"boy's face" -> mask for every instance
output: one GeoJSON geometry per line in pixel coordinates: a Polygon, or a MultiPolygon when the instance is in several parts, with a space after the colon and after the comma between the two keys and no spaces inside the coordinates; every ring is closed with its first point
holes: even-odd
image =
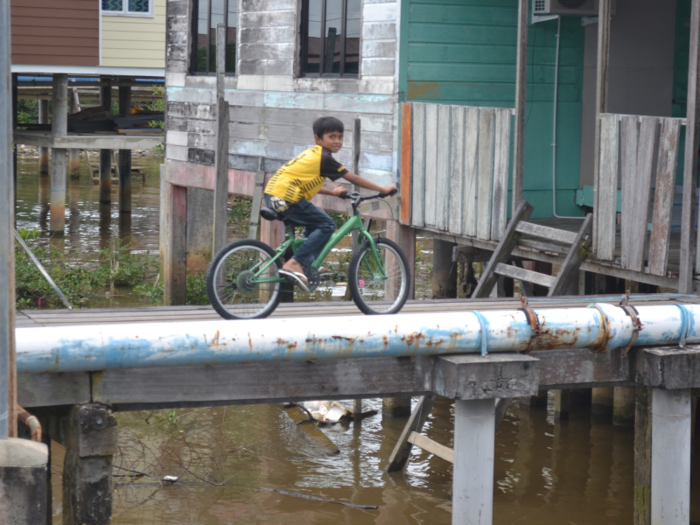
{"type": "Polygon", "coordinates": [[[336,131],[326,132],[322,137],[314,135],[317,144],[334,153],[338,151],[342,148],[343,142],[343,133],[336,131]]]}

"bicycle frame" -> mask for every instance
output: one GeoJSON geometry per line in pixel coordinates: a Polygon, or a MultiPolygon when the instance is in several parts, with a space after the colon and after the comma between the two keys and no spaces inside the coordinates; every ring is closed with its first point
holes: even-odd
{"type": "MultiPolygon", "coordinates": [[[[330,238],[317,258],[312,265],[314,268],[318,268],[333,248],[346,236],[354,231],[358,231],[358,237],[364,237],[369,242],[375,262],[381,273],[381,278],[386,278],[385,272],[377,250],[376,245],[369,232],[365,229],[361,216],[356,214],[343,224],[330,238]]],[[[287,239],[277,248],[275,256],[264,264],[259,270],[256,270],[257,265],[251,269],[255,274],[254,282],[259,284],[266,283],[285,282],[285,278],[267,278],[257,279],[257,277],[263,273],[295,243],[294,231],[293,228],[288,228],[286,234],[287,239]]]]}

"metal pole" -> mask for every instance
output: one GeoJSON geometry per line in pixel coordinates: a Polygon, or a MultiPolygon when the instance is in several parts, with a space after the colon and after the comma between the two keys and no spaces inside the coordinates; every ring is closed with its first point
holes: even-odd
{"type": "Polygon", "coordinates": [[[0,288],[3,292],[0,298],[0,441],[16,435],[17,411],[15,341],[15,278],[14,255],[14,196],[12,145],[12,115],[10,57],[11,53],[10,28],[10,1],[1,1],[0,6],[0,98],[4,103],[0,103],[0,288]]]}
{"type": "Polygon", "coordinates": [[[455,400],[453,494],[452,525],[491,525],[493,520],[493,495],[495,434],[495,399],[485,399],[481,400],[455,400]]]}
{"type": "Polygon", "coordinates": [[[652,412],[651,525],[686,525],[690,522],[691,410],[691,399],[690,390],[670,390],[652,389],[652,412]]]}
{"type": "Polygon", "coordinates": [[[217,43],[216,71],[217,101],[217,141],[215,175],[213,222],[212,257],[223,247],[226,241],[228,207],[228,160],[229,138],[229,106],[225,99],[225,66],[226,28],[224,24],[218,24],[216,33],[217,43]]]}

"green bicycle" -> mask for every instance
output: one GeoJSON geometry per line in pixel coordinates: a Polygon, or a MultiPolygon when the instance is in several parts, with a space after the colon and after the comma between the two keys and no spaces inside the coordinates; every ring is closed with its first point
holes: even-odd
{"type": "MultiPolygon", "coordinates": [[[[207,274],[207,295],[214,309],[225,319],[251,319],[268,317],[281,302],[282,285],[288,281],[279,273],[288,249],[295,253],[305,240],[295,238],[294,226],[276,212],[268,208],[262,208],[260,214],[265,220],[282,220],[286,228],[286,240],[275,250],[263,242],[248,239],[232,242],[218,252],[209,267],[207,274]]],[[[362,312],[369,315],[398,313],[406,302],[410,289],[409,283],[410,273],[406,257],[397,244],[383,237],[373,238],[364,225],[357,208],[362,202],[389,196],[384,194],[364,196],[356,192],[347,192],[341,198],[352,200],[353,216],[336,231],[312,265],[305,269],[310,291],[316,290],[321,281],[318,269],[332,249],[347,235],[354,231],[358,231],[358,246],[351,258],[348,274],[348,284],[353,301],[362,312]]]]}

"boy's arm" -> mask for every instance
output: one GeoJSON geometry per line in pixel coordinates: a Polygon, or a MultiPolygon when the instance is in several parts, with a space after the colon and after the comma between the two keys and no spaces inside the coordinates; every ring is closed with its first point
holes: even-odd
{"type": "Polygon", "coordinates": [[[385,194],[391,193],[393,191],[397,189],[396,186],[392,185],[382,187],[360,176],[350,172],[348,172],[343,175],[343,178],[352,184],[358,187],[374,191],[385,194]]]}

